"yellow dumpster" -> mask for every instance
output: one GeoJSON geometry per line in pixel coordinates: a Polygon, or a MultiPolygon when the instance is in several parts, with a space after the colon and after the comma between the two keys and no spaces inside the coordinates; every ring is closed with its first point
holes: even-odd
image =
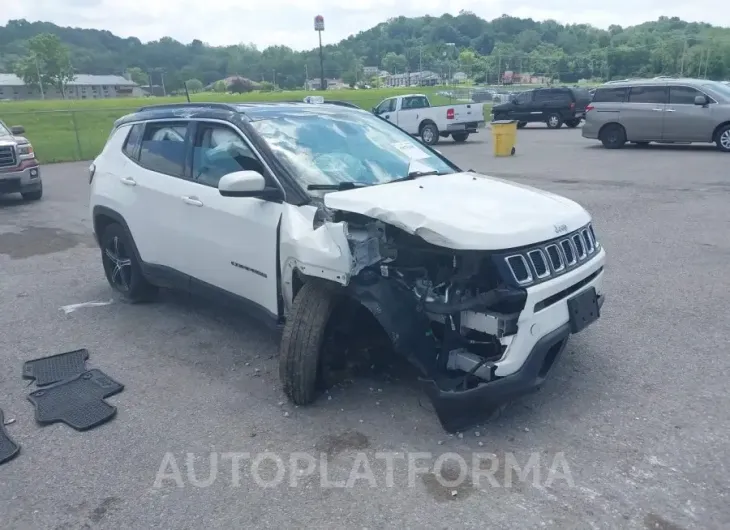
{"type": "Polygon", "coordinates": [[[515,150],[517,126],[517,121],[508,120],[492,121],[491,124],[494,156],[510,156],[515,154],[515,150]]]}

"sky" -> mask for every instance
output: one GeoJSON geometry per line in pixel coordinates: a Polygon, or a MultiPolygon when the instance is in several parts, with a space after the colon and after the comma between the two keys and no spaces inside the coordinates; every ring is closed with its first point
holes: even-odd
{"type": "Polygon", "coordinates": [[[214,0],[210,2],[198,0],[1,0],[0,24],[4,25],[8,20],[25,18],[30,21],[49,21],[61,26],[104,29],[123,37],[135,36],[145,42],[168,36],[185,43],[198,39],[210,45],[229,45],[241,43],[254,43],[261,49],[271,45],[285,45],[298,50],[314,48],[318,42],[313,27],[313,17],[320,14],[325,18],[324,44],[334,43],[393,17],[402,16],[412,17],[426,15],[439,16],[447,12],[456,15],[461,10],[468,10],[488,20],[507,14],[513,16],[540,20],[553,19],[563,23],[588,23],[605,29],[612,24],[627,26],[656,19],[660,16],[676,16],[689,21],[701,21],[723,26],[730,26],[730,9],[723,8],[724,0],[613,0],[609,2],[577,2],[571,0],[337,0],[214,0]]]}

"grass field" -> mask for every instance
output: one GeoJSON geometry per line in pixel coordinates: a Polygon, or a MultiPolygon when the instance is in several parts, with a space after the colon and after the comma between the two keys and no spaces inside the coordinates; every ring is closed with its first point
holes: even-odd
{"type": "MultiPolygon", "coordinates": [[[[126,98],[83,100],[49,100],[0,102],[0,119],[9,126],[21,125],[25,128],[27,137],[32,143],[40,161],[45,163],[93,159],[101,150],[116,119],[146,105],[185,101],[184,96],[163,98],[126,98]]],[[[437,94],[449,87],[411,87],[402,89],[382,89],[329,91],[325,94],[327,99],[348,101],[368,110],[387,97],[415,92],[427,94],[434,105],[448,104],[455,101],[437,94]]],[[[243,102],[258,101],[302,101],[306,95],[321,95],[322,93],[303,91],[289,91],[272,93],[252,93],[239,95],[210,93],[192,94],[191,101],[243,102]]],[[[489,107],[485,105],[485,114],[489,112],[489,107]]]]}

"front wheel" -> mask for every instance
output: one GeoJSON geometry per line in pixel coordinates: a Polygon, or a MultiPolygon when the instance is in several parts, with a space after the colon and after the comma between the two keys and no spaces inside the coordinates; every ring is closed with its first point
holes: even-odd
{"type": "Polygon", "coordinates": [[[720,151],[726,152],[730,152],[730,125],[726,125],[717,131],[715,141],[717,146],[720,151]]]}
{"type": "Polygon", "coordinates": [[[296,405],[308,405],[316,399],[321,356],[328,323],[338,301],[336,287],[316,280],[310,280],[303,285],[297,294],[287,317],[280,344],[279,363],[279,373],[285,395],[296,405]]]}
{"type": "Polygon", "coordinates": [[[466,141],[469,137],[469,133],[453,133],[452,136],[454,141],[458,143],[462,143],[466,141]]]}
{"type": "Polygon", "coordinates": [[[104,271],[109,284],[113,289],[121,294],[126,299],[132,302],[139,302],[146,301],[152,298],[157,289],[145,279],[140,265],[133,250],[133,244],[130,237],[121,225],[115,223],[106,227],[100,237],[101,254],[104,271]]]}
{"type": "Polygon", "coordinates": [[[624,146],[626,142],[626,134],[624,129],[621,125],[615,124],[609,124],[600,132],[600,139],[606,149],[618,149],[624,146]]]}
{"type": "Polygon", "coordinates": [[[548,128],[553,129],[557,129],[561,127],[563,123],[562,117],[558,114],[554,113],[548,116],[546,123],[548,128]]]}
{"type": "Polygon", "coordinates": [[[21,195],[24,200],[29,201],[36,201],[41,199],[43,194],[43,190],[42,187],[39,189],[34,191],[28,192],[21,192],[21,195]]]}
{"type": "Polygon", "coordinates": [[[427,145],[436,145],[439,140],[439,133],[438,129],[435,124],[430,123],[422,126],[420,132],[420,136],[422,141],[427,145]]]}

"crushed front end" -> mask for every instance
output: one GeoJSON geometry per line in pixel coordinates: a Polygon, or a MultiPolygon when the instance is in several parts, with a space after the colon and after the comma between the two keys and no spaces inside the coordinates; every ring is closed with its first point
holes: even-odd
{"type": "Polygon", "coordinates": [[[338,212],[337,220],[346,222],[346,234],[353,262],[352,276],[346,288],[349,295],[369,309],[389,336],[396,352],[403,355],[420,371],[423,385],[444,428],[449,431],[462,429],[505,402],[539,387],[562,352],[570,335],[578,332],[598,318],[603,301],[603,272],[605,253],[597,240],[590,224],[551,240],[524,247],[498,251],[454,250],[430,244],[417,236],[365,216],[338,212]]]}

